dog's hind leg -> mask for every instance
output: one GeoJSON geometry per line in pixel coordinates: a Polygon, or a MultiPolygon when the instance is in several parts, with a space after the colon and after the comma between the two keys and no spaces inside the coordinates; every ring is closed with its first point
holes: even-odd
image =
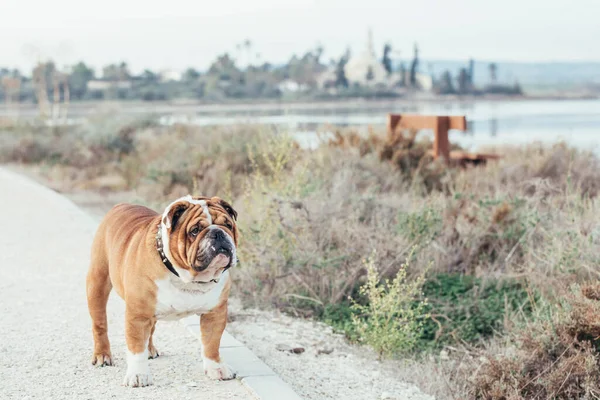
{"type": "Polygon", "coordinates": [[[112,284],[109,275],[109,270],[107,261],[104,256],[94,251],[93,253],[89,271],[87,277],[86,284],[87,298],[89,311],[92,321],[92,327],[94,343],[94,348],[92,360],[92,365],[102,366],[113,365],[113,364],[107,332],[107,319],[106,308],[109,295],[112,289],[112,284]]]}

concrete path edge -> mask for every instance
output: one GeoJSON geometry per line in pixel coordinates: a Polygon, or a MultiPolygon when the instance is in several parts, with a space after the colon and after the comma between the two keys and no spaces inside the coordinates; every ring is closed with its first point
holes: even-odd
{"type": "MultiPolygon", "coordinates": [[[[220,351],[223,361],[233,368],[237,375],[237,377],[250,391],[258,400],[303,400],[300,396],[267,365],[242,343],[225,331],[222,337],[220,351]]],[[[179,320],[196,338],[200,339],[200,322],[198,316],[191,316],[179,320]]]]}

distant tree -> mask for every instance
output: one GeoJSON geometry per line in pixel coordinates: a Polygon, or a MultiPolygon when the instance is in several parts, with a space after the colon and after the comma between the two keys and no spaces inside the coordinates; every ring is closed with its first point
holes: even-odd
{"type": "Polygon", "coordinates": [[[221,80],[235,80],[240,78],[240,71],[235,64],[235,61],[230,57],[228,53],[218,56],[217,60],[214,61],[209,68],[208,73],[210,75],[217,76],[221,80]]]}
{"type": "Polygon", "coordinates": [[[345,74],[345,67],[350,57],[350,51],[348,48],[344,54],[337,63],[335,71],[335,77],[336,75],[335,84],[336,87],[343,87],[348,88],[349,84],[348,80],[345,74]]]}
{"type": "Polygon", "coordinates": [[[469,61],[468,80],[470,86],[473,87],[474,85],[474,59],[470,59],[469,61]]]}
{"type": "Polygon", "coordinates": [[[50,108],[49,95],[53,87],[55,74],[57,70],[53,61],[49,61],[45,63],[40,62],[33,68],[31,76],[36,100],[40,110],[40,114],[44,116],[50,116],[50,108]]]}
{"type": "Polygon", "coordinates": [[[312,87],[316,86],[317,82],[317,78],[320,73],[326,69],[325,65],[320,64],[319,59],[320,56],[312,51],[307,51],[301,58],[294,54],[285,67],[285,72],[286,78],[293,80],[300,84],[312,87]]]}
{"type": "Polygon", "coordinates": [[[490,94],[513,95],[523,95],[523,90],[518,81],[515,81],[514,85],[502,84],[490,84],[485,87],[484,92],[490,94]]]}
{"type": "Polygon", "coordinates": [[[367,71],[366,78],[367,81],[372,81],[374,78],[374,72],[372,66],[369,66],[367,71]]]}
{"type": "Polygon", "coordinates": [[[469,83],[469,79],[468,72],[466,68],[461,68],[457,79],[458,83],[458,93],[460,94],[464,94],[468,93],[470,88],[469,83]]]}
{"type": "Polygon", "coordinates": [[[140,76],[141,80],[145,82],[146,83],[153,83],[158,82],[159,78],[158,74],[155,73],[148,69],[145,69],[140,76]]]}
{"type": "Polygon", "coordinates": [[[52,61],[48,61],[47,63],[46,61],[44,68],[45,68],[46,76],[46,82],[48,82],[49,87],[52,85],[53,77],[57,70],[56,64],[52,61]]]}
{"type": "Polygon", "coordinates": [[[102,77],[103,79],[112,80],[117,79],[118,75],[118,69],[117,65],[113,64],[109,64],[111,65],[104,66],[102,69],[102,77]]]}
{"type": "Polygon", "coordinates": [[[247,64],[248,66],[252,64],[251,55],[252,45],[253,45],[250,39],[246,39],[243,43],[244,48],[246,49],[247,59],[247,64]]]}
{"type": "Polygon", "coordinates": [[[523,93],[520,83],[517,81],[516,81],[513,87],[513,94],[516,95],[522,95],[523,93]]]}
{"type": "Polygon", "coordinates": [[[407,86],[406,77],[406,71],[407,73],[406,67],[404,63],[401,63],[400,66],[399,71],[401,78],[400,82],[401,86],[407,86]]]}
{"type": "Polygon", "coordinates": [[[22,77],[21,72],[16,68],[15,68],[11,70],[7,68],[3,67],[1,68],[0,69],[0,76],[7,76],[13,78],[22,77]]]}
{"type": "Polygon", "coordinates": [[[497,64],[495,63],[490,63],[488,67],[490,74],[490,80],[492,84],[496,83],[497,77],[497,64]]]}
{"type": "Polygon", "coordinates": [[[121,62],[118,67],[118,72],[120,81],[121,80],[126,80],[130,78],[131,76],[127,63],[123,62],[121,62]]]}
{"type": "Polygon", "coordinates": [[[127,65],[124,61],[119,64],[111,64],[103,67],[103,71],[102,75],[103,79],[120,81],[121,80],[128,80],[131,76],[127,65]]]}
{"type": "Polygon", "coordinates": [[[317,64],[320,64],[320,60],[324,50],[323,46],[319,44],[316,48],[314,54],[315,60],[317,64]]]}
{"type": "Polygon", "coordinates": [[[268,62],[266,62],[259,66],[259,70],[263,72],[268,72],[272,71],[273,67],[273,65],[268,62]]]}
{"type": "Polygon", "coordinates": [[[451,94],[456,93],[452,80],[452,77],[450,71],[446,70],[442,75],[442,76],[439,83],[437,91],[441,94],[451,94]]]}
{"type": "Polygon", "coordinates": [[[419,62],[418,55],[418,46],[415,42],[414,47],[414,55],[410,71],[410,85],[415,88],[417,84],[416,75],[418,71],[418,66],[419,62]]]}
{"type": "Polygon", "coordinates": [[[185,82],[192,82],[196,81],[200,77],[200,73],[196,70],[195,69],[190,67],[191,68],[186,69],[181,79],[185,82]]]}
{"type": "Polygon", "coordinates": [[[392,73],[392,61],[390,57],[390,54],[392,50],[391,44],[387,43],[384,46],[382,61],[382,63],[386,71],[388,76],[392,73]]]}
{"type": "Polygon", "coordinates": [[[287,71],[287,75],[290,79],[295,81],[299,83],[306,83],[306,68],[305,57],[299,57],[295,54],[293,54],[286,66],[287,71]]]}
{"type": "Polygon", "coordinates": [[[71,72],[68,79],[71,95],[75,98],[82,99],[86,93],[87,89],[87,85],[90,80],[94,79],[94,70],[89,67],[83,62],[80,62],[72,67],[71,72]]]}

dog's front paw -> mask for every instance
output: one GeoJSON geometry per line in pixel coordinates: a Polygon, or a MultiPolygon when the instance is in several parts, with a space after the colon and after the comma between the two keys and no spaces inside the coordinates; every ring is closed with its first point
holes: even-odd
{"type": "Polygon", "coordinates": [[[204,369],[205,373],[209,378],[217,380],[229,380],[235,378],[236,374],[229,366],[222,362],[218,362],[205,358],[203,364],[204,362],[204,369]]]}
{"type": "Polygon", "coordinates": [[[123,385],[133,387],[145,387],[153,384],[153,380],[148,363],[148,353],[146,352],[138,354],[132,354],[128,352],[128,368],[125,377],[123,381],[123,385]]]}
{"type": "Polygon", "coordinates": [[[92,357],[92,365],[94,365],[98,367],[109,366],[110,366],[114,365],[112,359],[110,352],[105,352],[107,353],[94,353],[92,357]]]}

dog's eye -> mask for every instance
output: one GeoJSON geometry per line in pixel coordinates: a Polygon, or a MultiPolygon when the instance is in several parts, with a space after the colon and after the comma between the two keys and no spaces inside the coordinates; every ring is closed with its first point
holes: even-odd
{"type": "Polygon", "coordinates": [[[224,225],[230,230],[234,229],[233,228],[233,226],[231,222],[227,220],[226,221],[224,225]]]}
{"type": "Polygon", "coordinates": [[[194,237],[198,235],[200,231],[198,227],[197,226],[193,228],[189,233],[192,237],[194,237]]]}

